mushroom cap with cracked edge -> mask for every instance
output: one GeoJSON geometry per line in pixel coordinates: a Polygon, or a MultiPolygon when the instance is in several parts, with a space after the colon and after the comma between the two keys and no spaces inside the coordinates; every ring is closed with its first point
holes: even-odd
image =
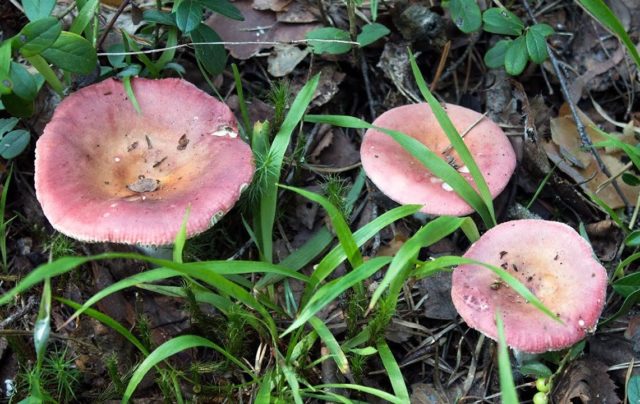
{"type": "Polygon", "coordinates": [[[35,177],[35,191],[44,213],[53,227],[62,233],[81,241],[153,245],[171,244],[180,228],[186,211],[190,207],[187,235],[192,236],[208,229],[235,204],[244,188],[250,183],[254,170],[253,156],[249,146],[237,136],[237,121],[228,107],[188,82],[180,79],[153,80],[134,78],[131,82],[142,113],[136,112],[121,82],[111,79],[81,89],[62,101],[36,144],[35,177]]]}
{"type": "Polygon", "coordinates": [[[548,308],[559,317],[562,323],[554,320],[526,301],[488,269],[478,265],[461,265],[454,270],[452,278],[452,300],[458,312],[468,325],[495,340],[497,336],[495,314],[498,309],[503,317],[506,343],[513,348],[527,353],[538,353],[566,348],[584,338],[586,334],[594,331],[605,302],[607,282],[607,271],[593,256],[593,251],[589,243],[570,227],[562,223],[542,220],[517,220],[503,223],[489,230],[469,248],[464,257],[503,268],[522,283],[548,308]]]}
{"type": "MultiPolygon", "coordinates": [[[[473,208],[455,193],[448,185],[434,175],[391,137],[377,130],[370,129],[365,132],[361,147],[361,161],[366,174],[385,195],[401,204],[423,204],[422,212],[434,215],[466,215],[473,212],[473,208]]],[[[494,198],[503,191],[515,169],[516,161],[515,153],[507,137],[497,124],[485,117],[474,126],[464,137],[464,141],[485,179],[491,194],[494,198]]],[[[391,109],[378,117],[373,124],[378,127],[400,131],[418,140],[435,153],[452,157],[459,172],[476,189],[471,176],[457,154],[452,148],[446,153],[450,143],[427,103],[405,105],[391,109]]],[[[483,116],[472,110],[457,105],[445,104],[446,111],[457,131],[462,134],[483,116]]]]}

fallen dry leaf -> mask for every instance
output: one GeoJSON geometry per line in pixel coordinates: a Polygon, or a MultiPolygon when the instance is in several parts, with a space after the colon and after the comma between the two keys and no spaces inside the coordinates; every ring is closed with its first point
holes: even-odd
{"type": "MultiPolygon", "coordinates": [[[[543,147],[550,159],[557,164],[559,169],[569,176],[586,191],[595,194],[613,209],[625,206],[612,184],[601,187],[609,178],[601,171],[593,155],[582,148],[582,144],[578,134],[576,125],[566,107],[562,107],[557,118],[552,118],[550,122],[551,140],[543,143],[543,147]]],[[[625,166],[620,159],[623,153],[616,150],[597,149],[604,163],[613,175],[623,171],[625,166]]],[[[581,119],[593,143],[605,140],[596,130],[590,127],[593,123],[584,113],[580,112],[581,119]]],[[[640,187],[632,187],[621,181],[617,182],[628,201],[636,201],[640,187]]],[[[627,142],[632,141],[633,137],[625,136],[620,136],[620,140],[627,142]]]]}
{"type": "Polygon", "coordinates": [[[567,368],[558,381],[557,387],[553,393],[554,402],[561,403],[575,403],[612,404],[621,402],[615,391],[616,386],[607,373],[607,366],[603,363],[599,361],[587,358],[572,362],[567,368]]]}

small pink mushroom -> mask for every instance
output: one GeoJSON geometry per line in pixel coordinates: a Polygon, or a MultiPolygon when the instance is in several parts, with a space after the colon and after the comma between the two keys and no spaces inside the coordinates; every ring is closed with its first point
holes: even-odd
{"type": "Polygon", "coordinates": [[[452,278],[452,300],[458,312],[468,325],[494,339],[498,339],[494,315],[498,309],[503,316],[506,343],[513,348],[528,353],[537,353],[569,347],[594,331],[605,302],[607,275],[605,268],[593,257],[593,251],[589,243],[570,227],[562,223],[540,220],[519,220],[503,223],[489,230],[469,248],[464,257],[503,268],[525,285],[548,308],[558,316],[562,323],[554,320],[537,309],[499,279],[492,271],[480,265],[461,265],[454,270],[452,278]]]}
{"type": "MultiPolygon", "coordinates": [[[[472,208],[454,192],[451,186],[432,174],[408,152],[389,136],[376,130],[366,130],[361,147],[361,161],[367,175],[383,193],[400,204],[419,204],[424,205],[422,212],[434,215],[465,215],[473,212],[472,208]]],[[[492,196],[497,196],[506,186],[515,169],[516,163],[515,153],[508,139],[498,125],[473,110],[447,103],[446,110],[453,124],[461,135],[471,127],[463,138],[486,181],[492,196]]],[[[377,117],[373,124],[378,127],[400,131],[416,139],[454,166],[463,177],[475,187],[468,169],[460,160],[434,115],[429,105],[424,103],[401,106],[390,110],[377,117]]]]}
{"type": "Polygon", "coordinates": [[[191,208],[186,232],[191,236],[206,230],[230,210],[252,178],[254,169],[251,149],[237,135],[237,122],[228,107],[184,80],[175,79],[153,80],[137,78],[132,80],[133,89],[142,111],[141,115],[135,111],[122,83],[112,79],[84,88],[69,96],[59,105],[36,145],[35,188],[44,213],[54,228],[69,236],[80,240],[150,245],[164,245],[172,243],[181,225],[186,209],[191,208]]]}

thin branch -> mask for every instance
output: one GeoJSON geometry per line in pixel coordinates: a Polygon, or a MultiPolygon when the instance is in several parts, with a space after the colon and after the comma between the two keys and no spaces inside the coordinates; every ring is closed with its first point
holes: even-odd
{"type": "Polygon", "coordinates": [[[132,1],[130,0],[123,0],[113,16],[107,25],[104,31],[97,42],[96,49],[100,49],[102,46],[108,34],[113,27],[116,21],[122,13],[127,5],[132,1]]]}

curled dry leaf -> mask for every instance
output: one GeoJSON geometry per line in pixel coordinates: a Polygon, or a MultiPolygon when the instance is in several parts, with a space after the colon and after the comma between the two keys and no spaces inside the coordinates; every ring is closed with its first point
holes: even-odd
{"type": "Polygon", "coordinates": [[[570,364],[565,372],[563,373],[553,394],[553,402],[562,403],[571,403],[575,402],[588,403],[602,403],[613,404],[621,401],[615,392],[615,385],[607,373],[607,366],[603,363],[599,361],[587,358],[575,361],[570,364]]]}
{"type": "MultiPolygon", "coordinates": [[[[600,170],[593,154],[583,149],[581,141],[578,134],[576,125],[565,104],[560,110],[558,116],[550,120],[551,140],[543,143],[544,149],[551,160],[558,165],[559,169],[570,177],[586,191],[595,194],[613,209],[625,206],[612,184],[606,182],[610,179],[600,170]]],[[[623,153],[617,150],[597,149],[604,163],[613,175],[620,173],[625,167],[621,160],[623,153]]],[[[591,126],[595,124],[584,113],[579,112],[582,121],[586,128],[586,132],[594,143],[606,140],[591,126]]],[[[632,187],[621,181],[617,182],[628,200],[636,201],[640,187],[632,187]]],[[[620,136],[620,140],[632,144],[633,136],[620,136]]]]}
{"type": "Polygon", "coordinates": [[[263,11],[255,9],[252,2],[248,0],[241,0],[233,3],[244,16],[244,21],[235,21],[215,13],[207,20],[206,24],[216,31],[225,42],[253,42],[245,44],[229,44],[224,46],[232,56],[241,60],[247,60],[261,51],[273,47],[270,42],[277,41],[288,42],[304,39],[307,32],[318,27],[318,23],[291,24],[278,22],[275,13],[269,10],[263,11]]]}

